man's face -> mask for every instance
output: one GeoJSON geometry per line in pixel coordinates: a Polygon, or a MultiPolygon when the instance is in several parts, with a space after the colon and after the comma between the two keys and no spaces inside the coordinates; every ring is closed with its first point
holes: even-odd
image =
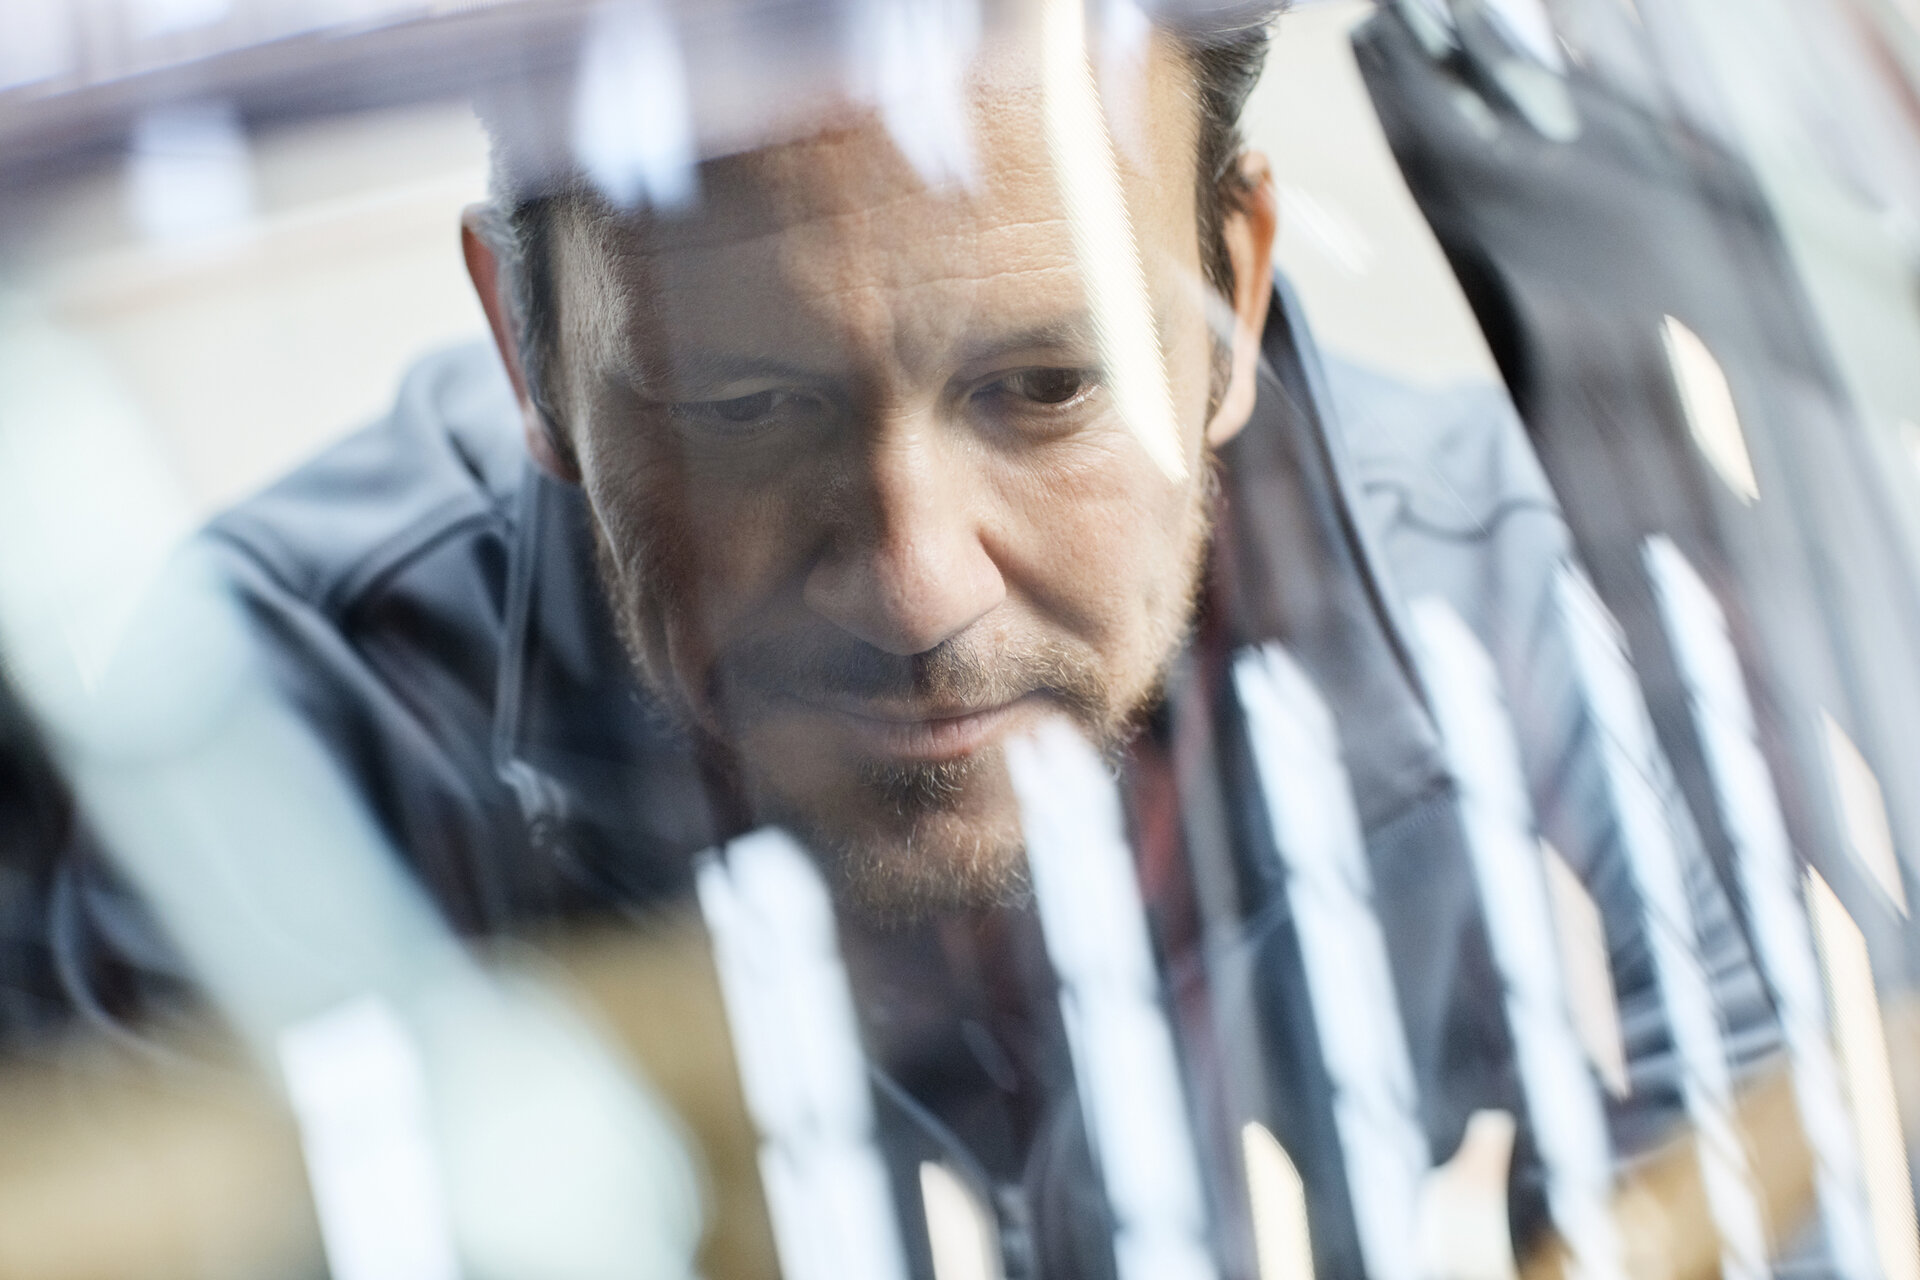
{"type": "Polygon", "coordinates": [[[1022,883],[1019,824],[1002,745],[1049,715],[1072,716],[1097,743],[1116,745],[1148,702],[1186,630],[1207,537],[1207,428],[1221,366],[1207,325],[1196,220],[1191,72],[1175,52],[1157,50],[1143,84],[1147,131],[1117,148],[1149,309],[1163,353],[1186,472],[1155,462],[1130,431],[1110,388],[1059,182],[1049,164],[1040,93],[1013,68],[971,92],[975,180],[967,190],[928,190],[873,120],[706,166],[698,210],[677,219],[617,218],[576,200],[557,218],[555,264],[560,349],[554,395],[594,514],[603,578],[642,679],[681,720],[731,757],[758,820],[783,822],[813,842],[846,892],[871,910],[891,915],[1006,898],[1022,883]]]}

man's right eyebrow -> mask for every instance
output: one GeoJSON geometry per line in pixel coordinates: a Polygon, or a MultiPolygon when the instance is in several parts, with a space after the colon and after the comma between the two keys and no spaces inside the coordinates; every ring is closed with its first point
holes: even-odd
{"type": "Polygon", "coordinates": [[[675,357],[663,368],[646,369],[636,360],[624,359],[616,362],[606,375],[607,381],[622,391],[654,399],[668,400],[684,398],[733,383],[763,380],[800,384],[817,385],[831,380],[829,374],[776,360],[734,353],[689,353],[675,357]]]}

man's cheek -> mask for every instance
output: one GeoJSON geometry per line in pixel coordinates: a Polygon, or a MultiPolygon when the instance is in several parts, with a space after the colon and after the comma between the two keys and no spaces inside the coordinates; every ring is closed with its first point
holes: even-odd
{"type": "Polygon", "coordinates": [[[737,735],[733,744],[751,773],[759,775],[775,790],[790,797],[824,799],[843,786],[851,775],[851,762],[843,759],[832,743],[797,716],[783,713],[783,707],[756,708],[745,723],[730,726],[737,735]]]}
{"type": "Polygon", "coordinates": [[[663,617],[676,677],[691,701],[704,708],[713,671],[741,641],[790,623],[788,602],[799,594],[797,584],[804,571],[805,520],[788,494],[741,496],[737,491],[694,488],[661,499],[663,505],[672,503],[674,534],[668,541],[676,550],[673,563],[659,566],[658,573],[673,580],[672,606],[663,617]]]}
{"type": "Polygon", "coordinates": [[[1082,625],[1104,636],[1127,632],[1140,622],[1141,609],[1163,595],[1163,584],[1187,536],[1176,511],[1158,487],[1139,486],[1128,490],[1111,501],[1068,508],[1042,532],[1037,544],[1052,549],[1044,558],[1059,590],[1070,593],[1082,625]]]}
{"type": "Polygon", "coordinates": [[[703,535],[688,508],[671,458],[603,447],[593,453],[595,465],[583,479],[596,522],[603,580],[611,589],[619,625],[648,685],[681,713],[706,722],[699,674],[709,662],[702,588],[703,535]]]}

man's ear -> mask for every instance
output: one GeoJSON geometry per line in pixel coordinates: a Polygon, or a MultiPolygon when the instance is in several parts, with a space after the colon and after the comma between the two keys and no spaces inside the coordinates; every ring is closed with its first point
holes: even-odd
{"type": "Polygon", "coordinates": [[[1261,152],[1249,151],[1238,159],[1242,189],[1236,205],[1225,215],[1222,230],[1233,272],[1231,360],[1230,378],[1206,429],[1208,442],[1216,448],[1231,440],[1249,422],[1254,406],[1262,335],[1272,294],[1272,249],[1277,227],[1277,204],[1269,161],[1261,152]]]}
{"type": "Polygon", "coordinates": [[[553,476],[569,483],[579,483],[579,469],[570,452],[560,448],[556,439],[557,424],[550,424],[529,393],[514,317],[503,293],[498,256],[480,228],[485,211],[481,205],[468,205],[461,217],[462,250],[467,270],[484,311],[519,406],[527,449],[537,465],[553,476]]]}

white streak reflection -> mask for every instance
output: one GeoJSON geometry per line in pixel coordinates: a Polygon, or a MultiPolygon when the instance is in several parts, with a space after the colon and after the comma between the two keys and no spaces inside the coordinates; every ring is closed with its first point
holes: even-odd
{"type": "Polygon", "coordinates": [[[683,54],[669,16],[658,0],[615,0],[598,8],[588,26],[576,83],[571,136],[574,153],[585,173],[608,200],[624,210],[642,203],[668,210],[683,208],[696,198],[696,148],[683,54]]]}
{"type": "Polygon", "coordinates": [[[1147,295],[1143,262],[1126,203],[1112,140],[1104,118],[1086,48],[1085,16],[1080,0],[1043,0],[1042,79],[1049,153],[1065,205],[1082,282],[1100,345],[1104,369],[1121,417],[1144,450],[1170,480],[1185,481],[1189,468],[1173,405],[1164,358],[1147,295]]]}
{"type": "Polygon", "coordinates": [[[857,11],[862,17],[853,42],[866,53],[856,74],[870,86],[885,125],[903,155],[929,187],[971,186],[974,176],[974,157],[967,115],[966,77],[981,36],[981,17],[976,0],[871,0],[857,11]]]}
{"type": "Polygon", "coordinates": [[[1789,841],[1778,794],[1759,746],[1740,662],[1729,637],[1723,613],[1704,582],[1670,540],[1649,538],[1643,552],[1665,631],[1683,681],[1753,929],[1759,965],[1778,1006],[1801,1124],[1813,1153],[1815,1187],[1834,1265],[1845,1280],[1871,1280],[1877,1273],[1868,1225],[1860,1209],[1860,1171],[1827,1030],[1827,1012],[1807,919],[1801,910],[1798,862],[1789,841]]]}
{"type": "Polygon", "coordinates": [[[1119,151],[1129,162],[1144,170],[1149,158],[1150,121],[1147,112],[1147,83],[1152,21],[1135,0],[1103,0],[1099,9],[1099,92],[1105,103],[1119,151]]]}
{"type": "Polygon", "coordinates": [[[1089,1132],[1115,1224],[1115,1250],[1120,1280],[1206,1280],[1217,1274],[1206,1244],[1207,1226],[1196,1155],[1171,1032],[1162,1008],[1131,851],[1125,838],[1117,788],[1096,752],[1066,722],[1050,721],[1032,736],[1008,742],[1007,751],[1047,951],[1061,983],[1060,1002],[1089,1132]]]}
{"type": "Polygon", "coordinates": [[[1490,658],[1464,622],[1438,597],[1423,597],[1410,606],[1424,681],[1460,793],[1461,815],[1496,966],[1502,978],[1507,1017],[1531,1121],[1545,1171],[1549,1210],[1584,1280],[1615,1280],[1623,1275],[1621,1245],[1611,1213],[1611,1154],[1599,1092],[1569,1018],[1551,926],[1552,919],[1517,747],[1490,658]]]}
{"type": "Polygon", "coordinates": [[[1877,778],[1858,748],[1830,714],[1822,712],[1823,737],[1836,807],[1849,848],[1889,904],[1903,916],[1909,915],[1909,906],[1882,791],[1877,778]]]}
{"type": "Polygon", "coordinates": [[[289,1029],[279,1039],[280,1061],[297,1118],[330,1273],[337,1280],[457,1280],[459,1269],[431,1139],[426,1077],[417,1044],[387,1003],[367,995],[289,1029]]]}
{"type": "Polygon", "coordinates": [[[74,70],[78,24],[74,10],[63,0],[11,0],[0,11],[0,91],[64,76],[74,70]]]}
{"type": "Polygon", "coordinates": [[[127,172],[127,193],[133,222],[151,241],[170,246],[190,245],[244,230],[254,216],[255,198],[250,146],[235,110],[224,102],[202,102],[157,107],[139,116],[134,123],[127,172]]]}
{"type": "Polygon", "coordinates": [[[1666,315],[1662,325],[1662,336],[1670,367],[1693,440],[1720,478],[1746,504],[1760,499],[1759,486],[1735,403],[1724,371],[1702,339],[1678,319],[1666,315]]]}
{"type": "Polygon", "coordinates": [[[1518,1268],[1513,1253],[1507,1200],[1517,1123],[1505,1110],[1480,1110],[1470,1116],[1456,1153],[1444,1164],[1433,1169],[1422,1192],[1421,1211],[1417,1227],[1425,1276],[1432,1280],[1517,1280],[1518,1268]]]}
{"type": "Polygon", "coordinates": [[[943,1165],[924,1161],[920,1167],[920,1184],[935,1280],[1002,1280],[998,1235],[990,1216],[961,1179],[943,1165]]]}
{"type": "Polygon", "coordinates": [[[1916,1224],[1911,1177],[1883,1023],[1865,939],[1842,903],[1815,869],[1806,869],[1807,901],[1832,1003],[1834,1036],[1843,1066],[1865,1175],[1866,1198],[1883,1280],[1920,1280],[1920,1230],[1916,1224]]]}
{"type": "MultiPolygon", "coordinates": [[[[555,1280],[687,1275],[701,1224],[693,1167],[657,1104],[587,1028],[532,990],[511,990],[483,975],[445,928],[313,730],[275,694],[215,555],[201,544],[174,550],[186,518],[132,406],[115,393],[113,374],[85,349],[0,298],[0,545],[38,550],[0,558],[0,650],[122,880],[139,896],[202,991],[266,1062],[280,1064],[314,1147],[315,1183],[338,1187],[340,1161],[362,1167],[357,1177],[395,1177],[418,1214],[432,1208],[404,1116],[416,1113],[406,1042],[417,1039],[433,1113],[432,1135],[459,1255],[479,1275],[527,1275],[530,1256],[555,1280]],[[351,1111],[386,1108],[397,1147],[340,1136],[351,1111]],[[406,1025],[403,1040],[382,1015],[329,1019],[372,998],[406,1025]]],[[[365,1273],[438,1275],[437,1225],[421,1221],[403,1238],[380,1219],[405,1207],[355,1192],[331,1200],[328,1241],[385,1242],[345,1251],[365,1273]]]]}
{"type": "Polygon", "coordinates": [[[1540,843],[1566,979],[1569,1008],[1582,1043],[1597,1074],[1615,1098],[1626,1098],[1631,1088],[1619,1011],[1601,913],[1589,892],[1556,848],[1543,839],[1540,843]]]}
{"type": "Polygon", "coordinates": [[[1431,1162],[1384,937],[1373,904],[1373,888],[1359,821],[1332,717],[1308,677],[1281,647],[1272,645],[1239,654],[1234,663],[1235,690],[1246,715],[1250,742],[1276,848],[1285,866],[1288,902],[1299,941],[1322,1056],[1334,1090],[1334,1113],[1361,1250],[1369,1274],[1379,1280],[1415,1280],[1422,1273],[1410,1224],[1417,1218],[1420,1189],[1431,1162]]]}
{"type": "Polygon", "coordinates": [[[1343,211],[1324,202],[1313,193],[1295,184],[1279,185],[1282,225],[1298,231],[1329,263],[1351,278],[1362,278],[1369,273],[1375,257],[1374,249],[1359,225],[1343,211]]]}
{"type": "Polygon", "coordinates": [[[136,38],[148,39],[207,26],[227,18],[233,10],[233,0],[131,0],[129,7],[129,24],[136,38]]]}
{"type": "Polygon", "coordinates": [[[1908,460],[1917,476],[1920,476],[1920,425],[1908,419],[1901,419],[1896,426],[1896,433],[1906,452],[1908,460]]]}
{"type": "Polygon", "coordinates": [[[1566,73],[1566,61],[1549,14],[1542,0],[1487,0],[1487,13],[1510,43],[1545,68],[1561,76],[1566,73]]]}
{"type": "Polygon", "coordinates": [[[1699,933],[1688,896],[1669,806],[1680,803],[1617,624],[1584,577],[1564,564],[1556,575],[1555,596],[1582,697],[1599,737],[1602,770],[1628,869],[1641,903],[1643,931],[1682,1071],[1681,1093],[1692,1126],[1709,1207],[1720,1236],[1724,1280],[1759,1280],[1768,1274],[1766,1232],[1742,1135],[1736,1124],[1733,1085],[1710,983],[1702,965],[1699,933]]]}
{"type": "Polygon", "coordinates": [[[1287,1153],[1270,1131],[1257,1122],[1248,1122],[1242,1127],[1242,1144],[1260,1280],[1314,1280],[1314,1268],[1303,1182],[1287,1153]]]}
{"type": "Polygon", "coordinates": [[[724,858],[708,854],[697,867],[697,893],[710,933],[746,1101],[761,1138],[759,1162],[783,1274],[787,1280],[905,1280],[905,1263],[887,1173],[876,1146],[870,1085],[848,979],[839,954],[828,893],[808,855],[784,832],[767,828],[729,843],[724,858]]]}
{"type": "Polygon", "coordinates": [[[1459,44],[1457,26],[1449,0],[1398,0],[1397,6],[1412,31],[1431,57],[1442,57],[1459,44]]]}

